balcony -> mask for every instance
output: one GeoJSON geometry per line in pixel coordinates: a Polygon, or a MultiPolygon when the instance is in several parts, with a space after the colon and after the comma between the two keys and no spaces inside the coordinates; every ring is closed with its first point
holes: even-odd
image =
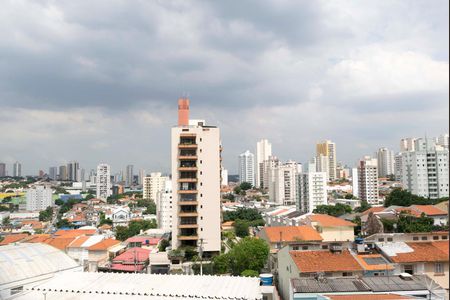
{"type": "Polygon", "coordinates": [[[179,149],[197,149],[198,147],[198,145],[196,144],[191,144],[187,143],[183,144],[180,143],[178,146],[179,149]]]}
{"type": "Polygon", "coordinates": [[[197,171],[198,169],[195,165],[193,166],[182,166],[178,167],[178,171],[197,171]]]}
{"type": "Polygon", "coordinates": [[[191,205],[195,206],[198,205],[198,201],[194,201],[196,200],[192,201],[180,201],[179,200],[178,205],[182,206],[191,205]]]}
{"type": "Polygon", "coordinates": [[[196,212],[179,212],[178,215],[180,217],[198,217],[198,212],[194,211],[196,212]]]}
{"type": "Polygon", "coordinates": [[[196,178],[179,178],[177,181],[177,182],[182,183],[195,183],[199,180],[196,178]]]}
{"type": "Polygon", "coordinates": [[[198,224],[179,224],[178,227],[180,229],[196,229],[198,228],[198,224]]]}
{"type": "Polygon", "coordinates": [[[178,158],[180,160],[188,160],[193,161],[198,159],[198,156],[196,155],[179,155],[178,158]]]}

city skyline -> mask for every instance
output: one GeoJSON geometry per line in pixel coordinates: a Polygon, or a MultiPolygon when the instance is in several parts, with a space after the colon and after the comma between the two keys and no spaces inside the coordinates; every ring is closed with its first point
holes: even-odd
{"type": "Polygon", "coordinates": [[[9,164],[19,161],[23,164],[22,174],[37,174],[38,170],[76,160],[87,169],[95,168],[99,162],[108,162],[114,171],[129,164],[148,170],[170,172],[170,141],[168,134],[177,114],[172,105],[180,95],[189,94],[195,112],[193,118],[201,116],[222,128],[224,167],[236,174],[236,156],[247,148],[254,152],[254,143],[264,137],[271,141],[278,157],[305,163],[313,155],[316,142],[327,139],[334,141],[338,148],[338,160],[353,165],[361,157],[384,147],[395,150],[401,137],[437,136],[448,131],[448,2],[375,2],[362,6],[350,1],[342,3],[323,1],[295,3],[269,1],[265,3],[242,2],[239,7],[232,3],[210,3],[202,1],[97,4],[88,3],[13,2],[2,3],[1,17],[5,25],[0,35],[6,43],[0,44],[0,55],[9,62],[0,71],[0,127],[9,129],[0,132],[0,161],[9,164]]]}

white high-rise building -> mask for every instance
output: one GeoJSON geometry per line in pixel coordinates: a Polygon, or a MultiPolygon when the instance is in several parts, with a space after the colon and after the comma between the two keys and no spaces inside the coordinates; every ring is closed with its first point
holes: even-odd
{"type": "Polygon", "coordinates": [[[173,208],[173,204],[172,199],[173,198],[172,191],[172,180],[166,180],[164,190],[157,192],[156,204],[157,220],[158,228],[162,229],[166,231],[172,231],[173,208]]]}
{"type": "Polygon", "coordinates": [[[352,171],[352,193],[354,197],[359,197],[359,183],[358,168],[352,168],[351,173],[352,171]]]}
{"type": "Polygon", "coordinates": [[[316,170],[314,171],[318,172],[322,172],[326,173],[327,181],[330,181],[330,176],[329,157],[321,154],[320,154],[315,158],[316,170]]]}
{"type": "Polygon", "coordinates": [[[447,133],[445,134],[440,135],[437,139],[437,144],[447,149],[449,149],[449,134],[447,133]]]}
{"type": "Polygon", "coordinates": [[[404,138],[400,140],[400,152],[414,151],[415,149],[415,141],[418,139],[416,138],[404,138]]]}
{"type": "Polygon", "coordinates": [[[376,158],[371,158],[370,156],[366,156],[359,161],[358,168],[358,185],[359,199],[367,201],[371,205],[375,205],[379,204],[378,172],[378,162],[376,158]]]}
{"type": "Polygon", "coordinates": [[[125,178],[125,182],[126,186],[130,187],[132,186],[134,182],[134,178],[133,165],[127,165],[126,168],[125,178]]]}
{"type": "Polygon", "coordinates": [[[292,161],[288,161],[287,163],[270,168],[269,177],[269,181],[274,183],[269,185],[269,200],[280,205],[294,205],[297,200],[297,190],[296,177],[299,172],[299,166],[296,162],[292,161]]]}
{"type": "Polygon", "coordinates": [[[378,168],[378,172],[380,177],[386,177],[390,175],[394,175],[395,173],[395,163],[394,152],[386,148],[380,148],[377,152],[378,168]]]}
{"type": "Polygon", "coordinates": [[[156,202],[158,192],[164,191],[166,184],[166,182],[169,178],[165,176],[162,176],[162,174],[158,172],[153,172],[155,173],[152,173],[148,176],[144,177],[143,188],[143,198],[146,199],[151,199],[156,202]]]}
{"type": "Polygon", "coordinates": [[[328,158],[328,176],[330,181],[336,180],[337,179],[336,168],[337,164],[336,151],[336,144],[331,141],[327,140],[325,141],[317,144],[316,147],[316,155],[318,158],[321,154],[322,155],[328,158]]]}
{"type": "Polygon", "coordinates": [[[402,181],[402,153],[400,152],[396,154],[395,153],[394,162],[394,168],[395,180],[398,181],[402,181]]]}
{"type": "Polygon", "coordinates": [[[139,171],[138,180],[138,185],[143,185],[144,179],[145,176],[146,178],[146,171],[144,169],[140,169],[139,171]]]}
{"type": "Polygon", "coordinates": [[[322,205],[328,205],[327,196],[327,176],[325,172],[309,172],[307,173],[301,173],[296,175],[297,181],[297,197],[296,206],[299,211],[306,213],[311,213],[317,206],[322,205]]]}
{"type": "Polygon", "coordinates": [[[20,163],[16,161],[13,165],[13,177],[21,177],[22,175],[22,167],[21,163],[20,163]]]}
{"type": "Polygon", "coordinates": [[[266,139],[262,139],[257,143],[256,152],[256,177],[255,175],[256,186],[262,188],[264,187],[264,181],[268,179],[264,177],[264,162],[268,160],[271,155],[272,157],[272,144],[266,139]]]}
{"type": "Polygon", "coordinates": [[[98,199],[107,200],[107,199],[112,193],[111,194],[110,166],[107,164],[99,164],[97,167],[97,175],[95,176],[96,188],[96,196],[98,199]]]}
{"type": "Polygon", "coordinates": [[[50,206],[54,206],[54,202],[52,198],[52,188],[45,186],[35,186],[27,190],[26,195],[26,209],[29,211],[41,211],[45,209],[50,206]]]}
{"type": "Polygon", "coordinates": [[[402,153],[402,186],[413,194],[428,198],[435,199],[449,196],[449,149],[436,144],[434,139],[417,139],[415,145],[415,151],[411,151],[402,153]]]}
{"type": "Polygon", "coordinates": [[[221,156],[222,148],[220,138],[220,130],[215,126],[208,125],[202,120],[189,120],[189,98],[180,98],[178,104],[178,126],[171,128],[171,144],[173,199],[172,242],[173,249],[186,246],[202,247],[204,252],[220,252],[221,248],[221,198],[220,194],[221,182],[221,156]]]}
{"type": "Polygon", "coordinates": [[[239,174],[239,179],[241,183],[244,182],[250,183],[253,186],[255,186],[255,165],[254,154],[247,150],[247,151],[239,155],[239,170],[238,168],[239,174]]]}
{"type": "Polygon", "coordinates": [[[280,162],[278,158],[274,156],[270,156],[268,159],[263,162],[263,188],[268,190],[269,192],[274,190],[274,186],[275,170],[280,164],[280,162]]]}

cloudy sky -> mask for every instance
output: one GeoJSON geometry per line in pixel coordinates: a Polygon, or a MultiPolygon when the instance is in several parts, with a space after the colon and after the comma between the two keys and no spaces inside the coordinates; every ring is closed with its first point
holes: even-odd
{"type": "Polygon", "coordinates": [[[273,144],[274,153],[284,160],[291,159],[304,162],[314,155],[315,143],[323,139],[336,141],[338,160],[351,165],[362,155],[371,154],[382,145],[397,150],[400,137],[437,135],[448,131],[449,95],[449,4],[448,0],[378,1],[337,1],[242,0],[238,1],[204,0],[106,0],[86,1],[6,0],[0,2],[0,161],[10,164],[17,160],[22,162],[25,174],[36,174],[38,170],[77,159],[87,170],[102,162],[111,163],[114,173],[128,164],[151,171],[168,171],[170,167],[169,146],[170,127],[176,123],[177,98],[186,93],[191,99],[192,117],[204,119],[221,127],[224,150],[224,164],[233,174],[237,168],[237,155],[248,149],[254,151],[256,140],[267,137],[273,144]]]}

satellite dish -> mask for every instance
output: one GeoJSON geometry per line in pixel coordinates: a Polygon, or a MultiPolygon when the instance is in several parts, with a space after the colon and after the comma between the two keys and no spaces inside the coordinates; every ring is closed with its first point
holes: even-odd
{"type": "Polygon", "coordinates": [[[432,295],[436,296],[437,299],[445,299],[445,292],[441,286],[439,285],[429,277],[425,275],[426,276],[424,276],[427,289],[429,291],[430,295],[430,300],[432,295]]]}

